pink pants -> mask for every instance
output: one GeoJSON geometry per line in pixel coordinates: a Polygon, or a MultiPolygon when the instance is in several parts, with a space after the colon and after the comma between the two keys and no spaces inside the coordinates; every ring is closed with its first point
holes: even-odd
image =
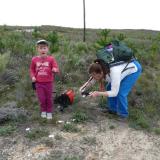
{"type": "Polygon", "coordinates": [[[54,107],[53,106],[53,102],[52,93],[53,87],[52,82],[36,82],[36,91],[39,102],[40,102],[41,112],[44,112],[51,113],[54,107]]]}

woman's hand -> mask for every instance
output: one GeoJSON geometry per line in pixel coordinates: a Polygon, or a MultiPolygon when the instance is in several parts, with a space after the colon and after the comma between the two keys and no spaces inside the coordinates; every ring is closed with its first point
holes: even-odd
{"type": "Polygon", "coordinates": [[[105,92],[93,91],[94,92],[90,92],[89,95],[90,96],[92,97],[103,96],[107,97],[108,96],[107,92],[105,92]]]}
{"type": "Polygon", "coordinates": [[[89,95],[89,96],[94,97],[100,96],[100,92],[98,91],[92,91],[94,92],[90,92],[89,95]]]}

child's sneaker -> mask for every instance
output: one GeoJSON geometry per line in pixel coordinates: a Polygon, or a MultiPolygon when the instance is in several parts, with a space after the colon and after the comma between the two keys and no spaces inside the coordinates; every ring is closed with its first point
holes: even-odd
{"type": "Polygon", "coordinates": [[[47,117],[46,112],[41,112],[41,116],[42,118],[46,118],[47,117]]]}
{"type": "Polygon", "coordinates": [[[52,113],[47,113],[47,119],[52,119],[52,113]]]}

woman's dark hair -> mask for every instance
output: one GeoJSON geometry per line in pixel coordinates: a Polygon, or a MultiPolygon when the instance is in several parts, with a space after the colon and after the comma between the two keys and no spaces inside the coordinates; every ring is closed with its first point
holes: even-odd
{"type": "Polygon", "coordinates": [[[98,74],[102,72],[103,72],[104,76],[105,79],[106,74],[110,73],[109,65],[107,65],[104,61],[100,59],[96,59],[92,65],[91,63],[91,66],[89,68],[89,74],[93,73],[94,72],[98,74]]]}

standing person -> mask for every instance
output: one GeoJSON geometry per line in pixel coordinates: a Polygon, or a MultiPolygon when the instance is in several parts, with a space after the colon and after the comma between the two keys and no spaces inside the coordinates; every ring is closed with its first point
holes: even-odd
{"type": "Polygon", "coordinates": [[[89,96],[93,97],[102,96],[108,97],[108,110],[106,107],[106,111],[112,114],[116,114],[119,115],[119,119],[123,120],[127,118],[129,114],[128,111],[128,102],[127,97],[132,88],[140,75],[142,71],[142,70],[141,66],[137,60],[135,60],[129,63],[124,63],[110,68],[109,66],[107,67],[103,62],[103,61],[97,59],[96,61],[95,59],[95,63],[91,64],[90,68],[89,69],[89,73],[92,77],[80,88],[80,92],[83,92],[97,81],[102,82],[107,81],[108,83],[104,91],[95,91],[91,92],[89,96]]]}
{"type": "Polygon", "coordinates": [[[43,118],[52,119],[52,113],[54,108],[53,105],[52,91],[53,89],[54,75],[57,73],[59,73],[59,70],[58,65],[54,57],[48,55],[49,49],[49,43],[45,40],[38,40],[36,44],[36,49],[39,55],[38,56],[34,56],[32,59],[30,67],[30,76],[32,80],[35,84],[36,89],[36,93],[40,104],[41,116],[43,118]]]}

